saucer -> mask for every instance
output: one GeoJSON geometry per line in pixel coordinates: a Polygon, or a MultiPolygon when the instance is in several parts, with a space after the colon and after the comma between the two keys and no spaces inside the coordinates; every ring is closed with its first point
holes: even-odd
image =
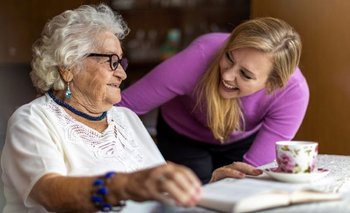
{"type": "Polygon", "coordinates": [[[310,173],[300,173],[296,174],[292,173],[287,173],[279,172],[278,173],[277,168],[267,168],[269,169],[264,169],[264,172],[269,176],[275,179],[283,182],[298,183],[303,183],[315,181],[324,177],[329,173],[329,170],[328,169],[320,168],[319,167],[317,171],[310,173]]]}

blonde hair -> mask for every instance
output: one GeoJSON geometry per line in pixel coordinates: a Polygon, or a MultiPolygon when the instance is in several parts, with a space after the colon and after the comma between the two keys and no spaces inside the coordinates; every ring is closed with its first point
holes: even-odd
{"type": "Polygon", "coordinates": [[[91,5],[83,5],[74,10],[68,10],[56,16],[47,22],[41,34],[41,38],[36,41],[33,45],[33,49],[32,70],[30,74],[33,84],[37,89],[39,93],[43,93],[51,89],[58,90],[64,90],[65,84],[60,75],[58,69],[61,68],[69,69],[75,67],[80,71],[82,59],[96,47],[98,40],[96,37],[100,32],[112,32],[120,41],[128,34],[129,29],[122,17],[113,11],[107,5],[101,4],[96,6],[91,5]]]}
{"type": "Polygon", "coordinates": [[[218,53],[209,67],[201,79],[195,91],[198,97],[196,107],[201,106],[204,101],[207,113],[207,120],[208,126],[211,130],[215,138],[223,143],[233,131],[238,131],[243,129],[244,124],[244,120],[241,108],[240,100],[238,98],[230,99],[225,99],[220,96],[219,92],[220,76],[219,61],[226,52],[242,48],[253,48],[264,53],[269,53],[272,57],[273,67],[267,80],[265,87],[268,94],[276,90],[285,86],[299,63],[302,47],[300,37],[296,31],[287,23],[279,19],[268,17],[263,17],[250,20],[244,22],[235,28],[226,42],[224,46],[218,53]]]}

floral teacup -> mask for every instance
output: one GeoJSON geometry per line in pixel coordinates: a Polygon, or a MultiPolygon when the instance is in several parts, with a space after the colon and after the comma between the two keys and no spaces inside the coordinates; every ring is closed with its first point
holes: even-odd
{"type": "Polygon", "coordinates": [[[300,141],[280,141],[276,143],[276,157],[278,166],[277,170],[278,172],[293,173],[309,173],[317,171],[317,164],[318,146],[318,142],[300,141]]]}

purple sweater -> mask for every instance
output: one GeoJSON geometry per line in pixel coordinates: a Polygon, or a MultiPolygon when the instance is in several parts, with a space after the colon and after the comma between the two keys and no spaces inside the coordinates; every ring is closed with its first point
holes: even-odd
{"type": "MultiPolygon", "coordinates": [[[[225,33],[211,33],[202,36],[193,41],[188,47],[176,55],[160,64],[144,77],[126,89],[122,94],[122,101],[117,105],[128,107],[140,115],[144,114],[157,107],[161,106],[161,111],[165,121],[177,132],[188,137],[205,143],[220,144],[220,141],[215,140],[206,122],[206,115],[197,111],[192,111],[196,102],[196,98],[193,93],[194,88],[207,68],[214,55],[223,45],[229,34],[225,33]]],[[[237,132],[232,132],[231,136],[225,143],[232,143],[258,132],[256,138],[251,147],[244,156],[244,161],[256,166],[271,162],[275,159],[275,142],[281,140],[289,140],[294,137],[303,120],[307,107],[309,99],[309,91],[307,83],[300,70],[296,69],[285,88],[267,96],[265,88],[251,95],[241,98],[243,115],[244,115],[245,123],[244,131],[237,132]]]]}

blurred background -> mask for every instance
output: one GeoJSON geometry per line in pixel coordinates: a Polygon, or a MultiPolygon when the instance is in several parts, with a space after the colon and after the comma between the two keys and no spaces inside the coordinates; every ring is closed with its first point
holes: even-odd
{"type": "MultiPolygon", "coordinates": [[[[300,67],[309,84],[311,94],[309,107],[304,121],[295,139],[318,141],[320,153],[350,155],[350,26],[350,1],[346,0],[199,0],[53,0],[0,0],[0,87],[0,149],[4,141],[7,120],[17,107],[32,100],[36,96],[29,77],[31,54],[31,45],[40,35],[41,30],[47,20],[67,9],[75,8],[82,4],[106,3],[121,14],[131,28],[131,32],[123,43],[123,47],[127,56],[130,60],[130,65],[128,71],[128,78],[124,85],[126,87],[147,73],[151,68],[180,50],[199,35],[208,32],[225,31],[229,32],[238,24],[247,19],[262,16],[271,16],[283,19],[293,26],[300,33],[303,43],[303,49],[300,67]]],[[[156,111],[141,117],[152,135],[157,134],[154,130],[156,111]]]]}

